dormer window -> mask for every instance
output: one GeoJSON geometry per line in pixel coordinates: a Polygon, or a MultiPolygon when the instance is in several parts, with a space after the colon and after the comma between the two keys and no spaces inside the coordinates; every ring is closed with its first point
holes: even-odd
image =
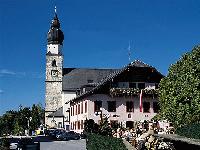
{"type": "Polygon", "coordinates": [[[118,82],[118,87],[121,88],[128,88],[129,87],[129,83],[127,82],[118,82]]]}
{"type": "Polygon", "coordinates": [[[145,89],[145,83],[138,83],[138,88],[141,89],[145,89]]]}
{"type": "Polygon", "coordinates": [[[136,83],[132,82],[129,83],[129,88],[134,88],[135,90],[136,87],[136,83]]]}
{"type": "Polygon", "coordinates": [[[52,62],[52,67],[57,67],[55,58],[52,62]]]}
{"type": "Polygon", "coordinates": [[[88,81],[88,85],[89,84],[93,83],[93,80],[86,80],[88,81]]]}

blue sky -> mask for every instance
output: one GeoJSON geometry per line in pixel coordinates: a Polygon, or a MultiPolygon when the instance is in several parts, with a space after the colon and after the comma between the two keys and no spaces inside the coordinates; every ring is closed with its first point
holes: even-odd
{"type": "Polygon", "coordinates": [[[131,40],[131,60],[139,59],[157,68],[162,74],[166,75],[169,65],[175,63],[183,53],[191,50],[194,46],[200,43],[200,0],[166,0],[164,1],[158,0],[66,0],[2,0],[0,2],[0,115],[4,113],[6,110],[17,109],[20,104],[24,106],[30,106],[35,103],[42,103],[44,106],[45,82],[45,66],[46,40],[46,35],[50,26],[50,23],[54,15],[54,6],[57,5],[57,11],[61,24],[61,28],[65,35],[64,46],[64,67],[78,67],[101,68],[120,68],[128,63],[128,44],[131,40]]]}

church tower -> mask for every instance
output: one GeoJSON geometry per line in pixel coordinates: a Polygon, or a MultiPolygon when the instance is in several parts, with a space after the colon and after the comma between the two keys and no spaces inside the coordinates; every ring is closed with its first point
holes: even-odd
{"type": "Polygon", "coordinates": [[[47,40],[48,44],[47,43],[46,63],[46,85],[45,104],[45,125],[50,125],[52,120],[52,119],[48,118],[48,115],[51,114],[56,111],[61,107],[62,107],[62,82],[63,64],[63,60],[62,49],[64,37],[64,35],[60,28],[60,24],[55,8],[55,15],[52,21],[51,26],[48,32],[47,36],[47,40]]]}

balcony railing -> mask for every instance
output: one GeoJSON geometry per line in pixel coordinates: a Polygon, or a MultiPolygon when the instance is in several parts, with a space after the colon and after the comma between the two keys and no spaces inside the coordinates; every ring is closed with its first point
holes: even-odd
{"type": "MultiPolygon", "coordinates": [[[[141,89],[135,88],[111,88],[110,91],[110,95],[113,96],[135,96],[140,95],[141,91],[141,89]]],[[[154,96],[158,95],[159,91],[159,89],[155,89],[145,88],[147,89],[142,89],[142,94],[147,95],[156,95],[154,96]]]]}

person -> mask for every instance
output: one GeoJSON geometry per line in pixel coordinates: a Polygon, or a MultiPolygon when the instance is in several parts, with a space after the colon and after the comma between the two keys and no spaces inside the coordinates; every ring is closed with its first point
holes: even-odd
{"type": "Polygon", "coordinates": [[[139,126],[137,126],[136,131],[136,135],[138,138],[140,134],[141,136],[142,131],[140,130],[139,126]]]}
{"type": "Polygon", "coordinates": [[[129,142],[132,137],[132,135],[129,129],[128,131],[127,129],[126,140],[129,142]]]}
{"type": "Polygon", "coordinates": [[[152,125],[150,125],[148,132],[147,132],[149,136],[154,134],[154,129],[152,125]]]}
{"type": "Polygon", "coordinates": [[[117,130],[117,136],[115,137],[120,138],[122,133],[121,134],[121,129],[119,127],[117,130]]]}

